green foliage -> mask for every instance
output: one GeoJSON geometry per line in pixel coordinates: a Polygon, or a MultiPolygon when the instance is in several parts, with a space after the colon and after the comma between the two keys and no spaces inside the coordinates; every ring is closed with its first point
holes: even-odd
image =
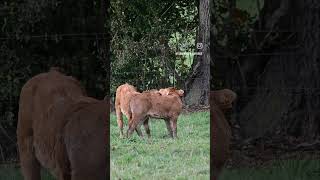
{"type": "MultiPolygon", "coordinates": [[[[199,112],[195,113],[179,115],[177,130],[179,139],[173,140],[168,137],[163,137],[167,135],[167,129],[163,120],[153,119],[149,121],[152,137],[150,141],[146,139],[142,140],[134,133],[130,139],[121,139],[119,136],[119,130],[117,126],[115,114],[111,114],[110,118],[111,142],[111,179],[209,179],[210,139],[210,130],[209,125],[210,123],[209,112],[199,112]]],[[[141,129],[144,134],[145,134],[143,127],[141,129]]],[[[124,128],[126,131],[127,127],[124,128]]]]}
{"type": "MultiPolygon", "coordinates": [[[[237,55],[249,49],[252,49],[252,45],[254,45],[254,42],[252,42],[252,35],[251,31],[253,28],[258,16],[258,9],[256,1],[236,0],[236,7],[230,7],[230,4],[226,1],[222,0],[218,0],[212,2],[212,30],[212,40],[215,44],[214,49],[213,58],[222,58],[226,61],[233,60],[232,64],[236,58],[237,60],[237,55]],[[225,57],[218,57],[223,56],[225,57]]],[[[224,87],[225,85],[224,79],[213,78],[211,85],[212,89],[214,83],[217,87],[216,88],[224,87]]],[[[213,72],[212,77],[219,77],[219,69],[216,68],[216,66],[212,66],[211,72],[213,72]]],[[[260,8],[262,8],[264,0],[260,0],[260,8]]]]}
{"type": "Polygon", "coordinates": [[[131,83],[139,89],[143,90],[174,85],[179,87],[183,87],[183,82],[186,78],[190,70],[193,57],[183,56],[178,56],[174,53],[182,51],[193,51],[197,24],[197,10],[195,2],[177,1],[172,2],[168,0],[163,1],[149,0],[130,1],[128,0],[123,1],[113,0],[111,3],[111,28],[113,36],[111,44],[112,48],[111,81],[111,94],[113,94],[118,86],[126,82],[131,83]],[[179,33],[179,37],[175,36],[179,33]]]}

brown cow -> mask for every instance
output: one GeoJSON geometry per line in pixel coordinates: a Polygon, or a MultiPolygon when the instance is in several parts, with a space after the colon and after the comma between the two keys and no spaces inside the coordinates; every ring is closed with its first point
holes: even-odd
{"type": "MultiPolygon", "coordinates": [[[[130,123],[132,116],[131,111],[129,108],[129,103],[132,97],[137,95],[138,94],[142,94],[137,91],[135,87],[127,83],[124,84],[119,86],[116,91],[115,106],[117,119],[117,123],[120,131],[120,137],[124,137],[123,130],[123,123],[124,125],[122,114],[123,114],[127,117],[128,121],[128,123],[130,123]]],[[[146,118],[144,122],[143,123],[145,131],[149,138],[150,137],[151,137],[149,125],[148,124],[149,118],[146,118]]],[[[161,94],[158,90],[154,89],[151,90],[143,91],[144,96],[148,96],[152,94],[154,94],[161,95],[161,94]]],[[[143,136],[142,132],[137,129],[136,130],[137,134],[141,137],[143,136]]]]}
{"type": "Polygon", "coordinates": [[[230,150],[231,129],[225,117],[223,112],[232,107],[232,103],[235,99],[236,95],[233,91],[229,90],[222,90],[218,91],[210,91],[210,113],[212,125],[211,126],[212,140],[213,148],[211,151],[211,165],[213,172],[213,179],[216,180],[222,169],[226,160],[229,158],[230,150]],[[222,103],[216,100],[224,100],[228,97],[235,97],[231,101],[227,100],[222,103]],[[224,98],[220,96],[228,96],[224,98]]]}
{"type": "Polygon", "coordinates": [[[109,116],[109,106],[108,101],[100,101],[92,98],[86,97],[86,93],[78,81],[71,77],[66,76],[53,68],[47,73],[43,73],[36,76],[29,80],[23,87],[20,95],[18,124],[17,133],[18,144],[22,173],[26,180],[40,180],[40,171],[42,166],[48,169],[58,180],[86,180],[88,179],[101,180],[106,180],[107,156],[106,149],[108,144],[107,119],[109,116]]]}
{"type": "Polygon", "coordinates": [[[177,119],[181,112],[182,108],[182,103],[181,98],[184,94],[184,90],[177,90],[173,88],[168,88],[168,95],[163,95],[159,93],[144,93],[138,94],[132,97],[130,101],[130,109],[132,114],[132,118],[129,122],[129,127],[127,133],[127,137],[129,137],[135,128],[138,134],[142,134],[140,130],[141,124],[146,122],[149,117],[158,118],[164,119],[170,136],[173,138],[177,138],[177,119]]]}
{"type": "MultiPolygon", "coordinates": [[[[129,103],[132,97],[138,94],[140,94],[136,89],[135,87],[127,83],[122,85],[121,85],[117,88],[116,92],[115,105],[117,119],[117,123],[120,130],[120,137],[124,137],[123,130],[123,120],[122,113],[124,113],[130,123],[131,115],[132,117],[131,112],[129,108],[129,103]]],[[[147,127],[148,129],[150,128],[148,127],[147,127]]],[[[138,132],[137,133],[140,135],[138,132]]]]}

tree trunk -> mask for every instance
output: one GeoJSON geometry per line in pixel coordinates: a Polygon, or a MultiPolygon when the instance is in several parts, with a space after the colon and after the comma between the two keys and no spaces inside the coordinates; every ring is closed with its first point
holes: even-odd
{"type": "MultiPolygon", "coordinates": [[[[282,42],[273,47],[272,53],[279,54],[270,56],[256,87],[257,89],[252,99],[239,113],[238,119],[242,126],[242,132],[244,136],[258,137],[265,135],[274,135],[280,133],[307,138],[312,138],[320,134],[320,114],[319,110],[320,98],[320,93],[318,93],[320,87],[319,70],[319,34],[320,21],[319,10],[320,1],[314,0],[307,0],[303,1],[299,0],[271,0],[265,1],[265,5],[262,11],[262,23],[265,29],[272,31],[283,30],[292,31],[288,34],[280,37],[282,42]],[[299,47],[290,51],[288,52],[288,48],[299,47]],[[283,42],[287,38],[288,40],[283,42]]],[[[259,57],[255,60],[258,61],[259,57]]]]}
{"type": "Polygon", "coordinates": [[[98,46],[99,58],[100,62],[96,64],[101,65],[105,71],[103,72],[105,77],[104,83],[105,85],[105,95],[110,96],[110,62],[111,64],[110,56],[111,52],[110,51],[110,44],[111,38],[109,30],[110,31],[111,31],[110,24],[111,19],[110,16],[110,8],[109,10],[110,4],[110,0],[101,0],[100,3],[100,8],[98,21],[97,26],[97,28],[100,34],[100,39],[98,39],[98,46]]]}
{"type": "Polygon", "coordinates": [[[209,88],[210,68],[210,27],[209,0],[201,0],[199,6],[199,22],[200,24],[197,37],[197,42],[202,43],[203,47],[202,49],[198,49],[198,53],[202,53],[201,55],[197,55],[193,63],[192,67],[192,71],[186,82],[186,94],[185,101],[187,105],[208,105],[209,88]]]}

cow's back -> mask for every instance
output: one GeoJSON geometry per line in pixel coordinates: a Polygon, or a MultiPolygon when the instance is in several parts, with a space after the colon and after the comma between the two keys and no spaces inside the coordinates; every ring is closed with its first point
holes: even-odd
{"type": "Polygon", "coordinates": [[[106,152],[108,145],[108,134],[107,130],[109,113],[109,101],[100,101],[86,97],[72,105],[72,108],[68,110],[67,118],[68,120],[63,130],[63,136],[72,169],[71,173],[73,178],[78,180],[87,179],[106,179],[105,170],[106,172],[108,153],[106,152]],[[82,128],[86,127],[86,129],[82,128]]]}
{"type": "Polygon", "coordinates": [[[161,114],[161,116],[165,117],[169,117],[176,116],[180,115],[182,108],[182,102],[180,97],[176,95],[165,95],[153,94],[149,96],[150,101],[152,104],[152,108],[151,110],[152,114],[156,114],[157,113],[161,114]]]}
{"type": "Polygon", "coordinates": [[[129,104],[132,97],[135,96],[140,93],[136,91],[136,90],[133,86],[126,83],[118,87],[116,91],[116,97],[115,104],[116,108],[119,107],[120,107],[121,111],[126,115],[130,114],[129,104]]]}
{"type": "Polygon", "coordinates": [[[72,99],[76,99],[78,97],[86,94],[84,90],[78,81],[71,77],[63,75],[63,74],[55,70],[52,70],[47,73],[43,73],[36,76],[30,79],[23,87],[21,91],[20,97],[19,108],[19,119],[17,132],[18,136],[23,135],[24,129],[30,132],[24,132],[28,135],[33,134],[32,130],[36,129],[39,121],[42,121],[44,116],[48,109],[57,99],[62,98],[68,97],[72,99]]]}

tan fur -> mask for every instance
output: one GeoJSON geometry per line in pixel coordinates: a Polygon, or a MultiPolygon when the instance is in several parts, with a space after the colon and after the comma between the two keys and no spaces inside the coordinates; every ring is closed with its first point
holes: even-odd
{"type": "Polygon", "coordinates": [[[136,89],[135,87],[127,83],[122,85],[121,85],[117,88],[116,92],[115,105],[117,120],[118,126],[120,130],[120,137],[123,137],[123,121],[122,112],[127,118],[129,122],[131,118],[131,112],[129,108],[129,103],[132,97],[138,94],[140,94],[136,89]]]}
{"type": "Polygon", "coordinates": [[[17,131],[18,145],[22,172],[25,180],[40,180],[40,170],[41,166],[46,168],[59,180],[83,180],[87,179],[102,180],[106,180],[107,156],[105,152],[108,143],[107,140],[108,133],[106,132],[109,106],[108,101],[100,101],[87,97],[85,92],[78,81],[69,76],[65,76],[53,67],[48,73],[43,73],[36,76],[29,80],[23,87],[20,95],[18,124],[17,131]]]}
{"type": "Polygon", "coordinates": [[[158,90],[160,91],[158,92],[162,95],[170,95],[174,93],[175,93],[180,96],[182,97],[184,95],[184,91],[182,90],[178,90],[173,87],[169,87],[167,88],[158,90]]]}
{"type": "Polygon", "coordinates": [[[144,93],[151,93],[160,94],[160,95],[162,94],[158,91],[160,90],[154,89],[150,89],[152,90],[148,90],[141,92],[144,93]]]}
{"type": "Polygon", "coordinates": [[[158,93],[142,93],[132,97],[130,101],[130,109],[132,114],[132,118],[129,122],[129,128],[127,132],[128,138],[132,133],[135,128],[137,132],[140,132],[140,128],[141,124],[145,122],[150,117],[157,118],[161,118],[165,120],[169,134],[173,138],[177,137],[177,119],[180,114],[182,109],[182,105],[181,96],[183,96],[182,90],[177,90],[170,88],[168,95],[162,95],[158,93]]]}
{"type": "Polygon", "coordinates": [[[228,122],[225,117],[223,112],[221,108],[233,107],[232,106],[232,102],[236,99],[232,99],[234,100],[227,102],[231,104],[227,106],[223,105],[223,106],[218,105],[217,101],[215,100],[222,98],[218,96],[220,96],[224,94],[224,93],[228,93],[233,92],[230,94],[234,97],[236,97],[234,92],[230,90],[226,90],[228,91],[211,91],[210,94],[210,112],[212,126],[211,124],[212,141],[213,147],[211,151],[211,165],[213,172],[213,179],[216,180],[218,177],[227,159],[229,158],[230,150],[231,129],[228,122]]]}
{"type": "MultiPolygon", "coordinates": [[[[117,120],[118,125],[120,132],[120,137],[124,137],[123,130],[123,123],[124,125],[122,114],[123,114],[127,117],[129,126],[131,124],[132,116],[132,112],[129,105],[132,98],[138,95],[142,95],[144,97],[156,97],[164,95],[168,95],[170,91],[170,93],[175,93],[176,91],[174,88],[169,88],[161,89],[162,91],[161,92],[155,89],[148,90],[141,93],[137,92],[136,88],[130,84],[126,83],[126,84],[121,85],[117,88],[116,93],[115,105],[117,120]]],[[[145,117],[143,121],[144,128],[148,137],[151,137],[150,130],[148,122],[149,122],[149,117],[145,117]]],[[[136,129],[136,131],[139,136],[143,137],[143,135],[139,128],[136,129]]],[[[183,91],[179,90],[177,92],[183,95],[183,91]]]]}

